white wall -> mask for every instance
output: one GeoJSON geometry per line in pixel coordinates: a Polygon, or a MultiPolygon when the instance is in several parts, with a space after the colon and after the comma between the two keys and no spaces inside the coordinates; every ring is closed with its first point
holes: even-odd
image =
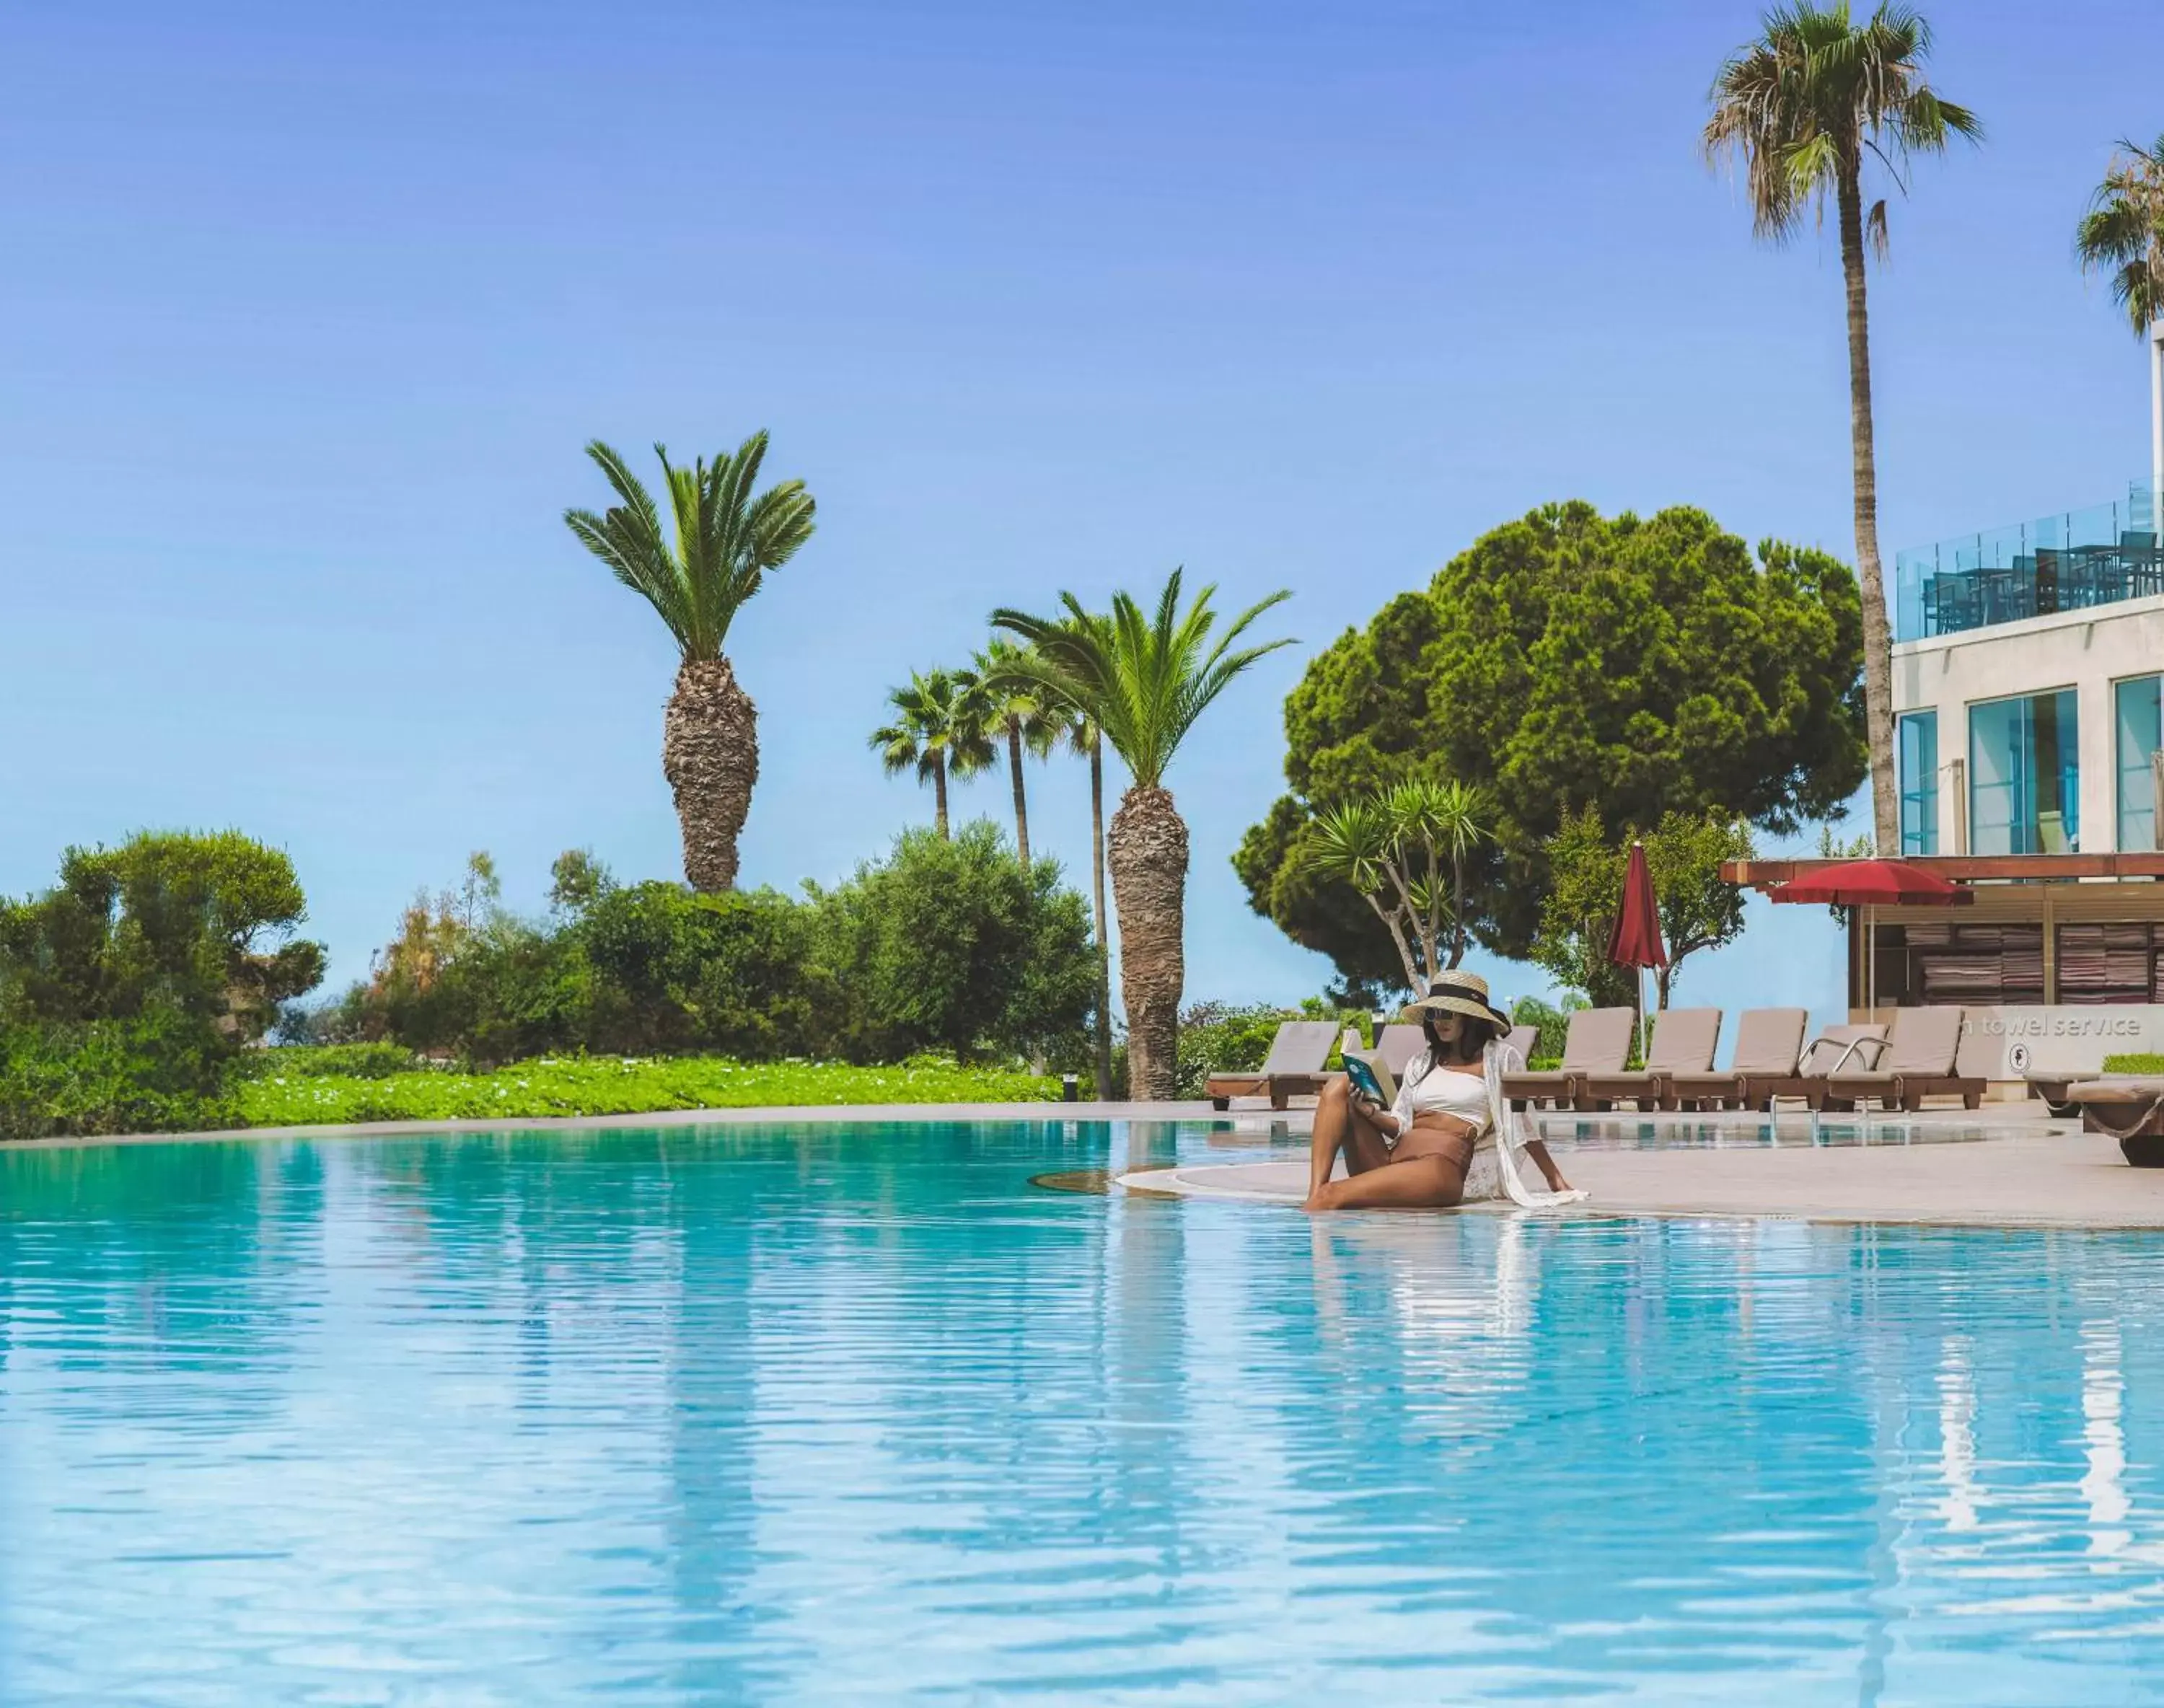
{"type": "Polygon", "coordinates": [[[2113,684],[2125,677],[2164,673],[2164,597],[2151,597],[2083,612],[2056,614],[1895,646],[1892,664],[1895,713],[1936,709],[1940,770],[1939,854],[1954,854],[1954,827],[1967,822],[1967,802],[1957,803],[1949,760],[1969,759],[1967,707],[1974,702],[2074,688],[2078,695],[2081,849],[2087,853],[2118,851],[2113,684]]]}

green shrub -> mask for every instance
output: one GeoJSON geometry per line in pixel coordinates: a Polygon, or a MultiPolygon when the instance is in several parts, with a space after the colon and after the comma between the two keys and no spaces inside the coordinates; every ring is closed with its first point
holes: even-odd
{"type": "Polygon", "coordinates": [[[276,1076],[249,1080],[239,1088],[242,1111],[250,1126],[284,1126],[393,1121],[512,1120],[738,1106],[796,1107],[894,1103],[1055,1101],[1062,1095],[1059,1081],[1048,1076],[959,1066],[950,1059],[922,1057],[899,1065],[875,1067],[796,1060],[746,1064],[709,1056],[644,1059],[595,1057],[526,1061],[484,1075],[421,1071],[366,1080],[347,1076],[276,1076]]]}
{"type": "Polygon", "coordinates": [[[2107,1055],[2104,1062],[2104,1071],[2107,1073],[2155,1076],[2164,1076],[2164,1054],[2147,1053],[2129,1053],[2107,1055]]]}
{"type": "Polygon", "coordinates": [[[426,1069],[430,1065],[402,1045],[387,1042],[316,1045],[285,1045],[243,1052],[234,1063],[234,1072],[238,1078],[297,1077],[331,1075],[359,1079],[381,1079],[399,1073],[426,1069]]]}
{"type": "Polygon", "coordinates": [[[979,820],[946,838],[930,830],[905,832],[885,861],[868,863],[831,891],[809,888],[821,950],[839,985],[846,1023],[836,1041],[852,1060],[890,1060],[928,1049],[943,1050],[963,1060],[997,1055],[1048,1058],[1082,1046],[1094,1006],[1095,959],[1088,912],[1081,896],[1062,885],[1057,863],[1038,859],[1025,875],[1009,843],[995,826],[979,820]]]}
{"type": "Polygon", "coordinates": [[[219,1129],[239,1125],[239,1109],[228,1094],[225,1075],[233,1052],[209,1022],[165,1010],[125,1018],[70,1025],[16,1026],[0,1033],[0,1139],[219,1129]]]}

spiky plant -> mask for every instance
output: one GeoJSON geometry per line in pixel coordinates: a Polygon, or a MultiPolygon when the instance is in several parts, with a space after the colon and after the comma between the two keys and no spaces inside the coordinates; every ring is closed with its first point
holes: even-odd
{"type": "Polygon", "coordinates": [[[1760,37],[1730,58],[1716,78],[1702,144],[1709,160],[1741,158],[1756,234],[1776,244],[1794,239],[1830,198],[1835,205],[1846,297],[1855,528],[1864,627],[1867,727],[1878,843],[1883,852],[1899,847],[1894,751],[1889,626],[1879,549],[1865,264],[1867,242],[1883,259],[1887,239],[1886,200],[1864,206],[1862,173],[1875,160],[1905,192],[1907,164],[1915,155],[1943,153],[1953,136],[1980,139],[1982,126],[1971,111],[1940,97],[1923,76],[1932,35],[1925,18],[1904,5],[1883,4],[1859,24],[1845,3],[1825,6],[1802,3],[1777,7],[1762,16],[1760,37]]]}
{"type": "Polygon", "coordinates": [[[2108,272],[2114,297],[2126,312],[2136,336],[2146,336],[2164,315],[2164,135],[2150,149],[2123,139],[2077,231],[2076,250],[2084,271],[2108,272]]]}
{"type": "Polygon", "coordinates": [[[603,513],[570,509],[564,518],[572,533],[627,586],[649,601],[679,643],[681,660],[664,718],[663,764],[680,820],[686,880],[700,891],[722,891],[735,886],[739,839],[758,775],[756,709],[722,650],[734,618],[770,574],[789,560],[814,532],[816,502],[800,480],[757,489],[769,439],[763,430],[748,437],[735,452],[678,468],[657,443],[674,533],[664,532],[658,506],[617,452],[598,439],[586,448],[621,501],[603,513]]]}
{"type": "Polygon", "coordinates": [[[1174,570],[1151,616],[1127,593],[1115,594],[1110,614],[1088,612],[1071,593],[1061,594],[1062,616],[1040,617],[1006,607],[994,612],[992,622],[1035,650],[1027,669],[1090,722],[1129,768],[1132,780],[1111,822],[1109,862],[1121,938],[1121,984],[1128,1028],[1130,1094],[1151,1101],[1170,1099],[1176,1083],[1178,1008],[1184,983],[1184,892],[1189,853],[1188,829],[1163,780],[1182,741],[1200,715],[1233,680],[1289,638],[1239,649],[1233,645],[1261,614],[1290,596],[1282,590],[1238,614],[1212,642],[1214,586],[1205,587],[1183,612],[1180,570],[1174,570]]]}

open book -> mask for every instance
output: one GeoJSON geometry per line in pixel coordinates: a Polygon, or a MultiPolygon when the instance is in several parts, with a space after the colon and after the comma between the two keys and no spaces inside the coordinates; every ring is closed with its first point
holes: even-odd
{"type": "Polygon", "coordinates": [[[1354,1095],[1366,1097],[1387,1110],[1395,1103],[1398,1090],[1395,1076],[1378,1050],[1347,1049],[1342,1054],[1354,1095]]]}

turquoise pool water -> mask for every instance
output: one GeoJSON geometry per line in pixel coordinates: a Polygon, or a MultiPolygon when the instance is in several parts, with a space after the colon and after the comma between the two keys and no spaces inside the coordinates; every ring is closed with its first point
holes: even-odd
{"type": "Polygon", "coordinates": [[[2164,1244],[2140,1237],[1431,1217],[1315,1222],[1270,1206],[1043,1190],[1032,1176],[1240,1153],[1200,1131],[1037,1126],[555,1133],[0,1152],[0,1703],[214,1705],[1084,1701],[1179,1703],[1558,1701],[1951,1704],[2146,1702],[2164,1695],[2164,1244]]]}

